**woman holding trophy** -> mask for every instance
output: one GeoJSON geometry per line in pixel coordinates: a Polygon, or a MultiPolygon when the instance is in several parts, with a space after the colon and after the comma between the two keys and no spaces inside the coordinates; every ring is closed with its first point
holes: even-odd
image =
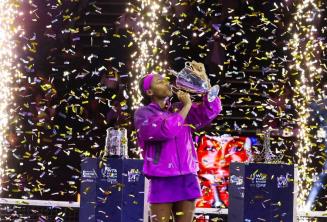
{"type": "Polygon", "coordinates": [[[211,123],[222,110],[220,98],[217,95],[219,90],[218,86],[211,87],[203,65],[204,64],[193,61],[187,64],[179,73],[172,71],[176,78],[176,82],[177,96],[180,102],[170,104],[169,99],[173,94],[172,87],[167,80],[158,74],[148,74],[142,78],[139,85],[144,99],[144,105],[137,110],[134,115],[134,123],[137,131],[138,143],[143,150],[143,155],[144,161],[143,172],[149,180],[148,202],[150,203],[151,217],[151,221],[156,222],[168,222],[170,217],[173,216],[176,222],[191,222],[194,216],[195,204],[195,200],[201,196],[201,191],[197,175],[198,167],[198,163],[196,151],[192,139],[192,130],[201,128],[211,123]],[[192,102],[189,92],[202,95],[202,102],[198,103],[192,102]]]}

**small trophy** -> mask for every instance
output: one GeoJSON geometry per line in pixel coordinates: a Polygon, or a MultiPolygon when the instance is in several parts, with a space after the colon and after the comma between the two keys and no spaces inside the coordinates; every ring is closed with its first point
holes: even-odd
{"type": "Polygon", "coordinates": [[[174,71],[176,70],[169,70],[172,75],[176,76],[176,80],[174,88],[172,88],[175,94],[177,89],[178,90],[182,90],[195,94],[205,94],[207,93],[209,103],[210,102],[212,102],[218,95],[220,88],[217,84],[212,87],[211,88],[209,82],[203,79],[199,76],[196,74],[191,62],[186,62],[184,68],[179,72],[174,71]],[[175,87],[176,90],[174,90],[175,87]]]}
{"type": "Polygon", "coordinates": [[[258,162],[271,163],[282,163],[282,158],[284,157],[283,153],[281,153],[277,155],[272,152],[271,148],[270,139],[271,131],[270,129],[266,129],[268,130],[264,131],[264,141],[263,148],[262,152],[258,155],[256,159],[258,162]]]}
{"type": "Polygon", "coordinates": [[[127,134],[127,130],[124,128],[119,128],[109,127],[107,130],[105,148],[105,155],[110,157],[114,157],[123,158],[123,159],[128,158],[128,151],[127,134]]]}

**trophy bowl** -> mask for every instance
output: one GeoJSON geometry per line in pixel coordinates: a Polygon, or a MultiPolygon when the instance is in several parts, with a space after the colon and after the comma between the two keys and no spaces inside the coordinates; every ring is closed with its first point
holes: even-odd
{"type": "MultiPolygon", "coordinates": [[[[217,84],[212,87],[211,88],[209,82],[203,79],[195,73],[195,72],[190,62],[186,62],[184,67],[181,71],[177,72],[174,70],[169,70],[171,74],[175,76],[176,78],[175,85],[172,87],[178,90],[182,90],[193,94],[207,94],[209,103],[210,102],[212,102],[218,95],[220,88],[217,84]]],[[[175,93],[177,92],[173,90],[175,93]]]]}

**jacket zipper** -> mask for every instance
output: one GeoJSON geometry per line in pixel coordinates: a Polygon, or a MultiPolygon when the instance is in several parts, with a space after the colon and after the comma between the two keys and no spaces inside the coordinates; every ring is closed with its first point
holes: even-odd
{"type": "Polygon", "coordinates": [[[182,174],[181,170],[181,166],[180,161],[179,154],[176,141],[176,137],[174,137],[176,150],[178,158],[179,169],[180,175],[182,174]]]}
{"type": "Polygon", "coordinates": [[[159,163],[162,148],[162,144],[157,143],[156,142],[155,147],[153,162],[154,164],[158,164],[158,161],[159,163]]]}

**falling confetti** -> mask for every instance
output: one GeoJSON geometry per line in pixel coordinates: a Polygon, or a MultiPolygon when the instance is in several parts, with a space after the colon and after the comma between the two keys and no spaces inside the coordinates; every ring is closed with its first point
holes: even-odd
{"type": "MultiPolygon", "coordinates": [[[[3,190],[5,196],[42,199],[47,198],[75,200],[78,192],[80,178],[79,165],[81,157],[101,156],[104,146],[106,129],[110,126],[123,126],[130,130],[130,150],[137,158],[141,152],[136,145],[136,133],[133,129],[131,111],[140,104],[140,95],[137,91],[137,79],[148,71],[164,72],[168,68],[181,69],[186,61],[195,60],[205,62],[211,84],[220,84],[223,112],[207,130],[193,133],[196,137],[208,133],[215,135],[228,134],[246,134],[263,136],[262,130],[272,128],[271,144],[274,151],[284,153],[286,163],[301,163],[304,193],[300,195],[303,201],[326,159],[323,143],[324,135],[313,116],[304,105],[309,105],[308,91],[314,102],[319,103],[326,93],[326,45],[326,3],[322,1],[307,1],[299,6],[291,1],[243,1],[238,5],[223,5],[215,1],[157,1],[151,6],[140,0],[126,5],[126,11],[115,26],[91,23],[92,16],[105,14],[103,9],[94,2],[77,12],[78,1],[46,1],[40,2],[31,0],[14,6],[24,12],[18,19],[26,31],[18,36],[17,47],[19,73],[15,76],[13,84],[15,101],[11,108],[10,128],[7,136],[9,145],[3,190]],[[301,18],[295,16],[301,9],[306,16],[301,27],[297,23],[301,18]],[[300,71],[307,68],[305,79],[301,78],[300,71]],[[310,18],[322,20],[314,26],[310,18]],[[312,10],[305,6],[318,2],[312,10]],[[304,136],[301,141],[295,136],[299,133],[304,136]],[[303,122],[301,116],[309,120],[303,122]],[[301,44],[307,46],[306,52],[301,44]],[[311,96],[313,88],[316,94],[311,96]]],[[[323,197],[316,205],[324,205],[323,197]]]]}

